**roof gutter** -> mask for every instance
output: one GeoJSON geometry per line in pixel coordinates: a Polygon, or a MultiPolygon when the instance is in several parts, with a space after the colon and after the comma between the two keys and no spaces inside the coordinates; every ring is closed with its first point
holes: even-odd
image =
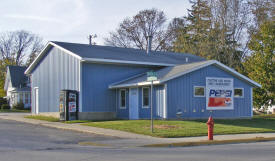
{"type": "Polygon", "coordinates": [[[119,60],[109,59],[93,58],[82,58],[81,61],[86,62],[95,62],[102,63],[117,64],[132,64],[141,65],[156,66],[175,66],[175,64],[159,63],[149,62],[135,61],[119,60]]]}
{"type": "MultiPolygon", "coordinates": [[[[109,89],[121,88],[130,87],[135,87],[142,86],[151,85],[151,82],[140,82],[138,83],[132,83],[128,84],[116,85],[111,85],[110,84],[109,89]]],[[[160,84],[160,81],[153,81],[153,85],[157,85],[160,84]]]]}

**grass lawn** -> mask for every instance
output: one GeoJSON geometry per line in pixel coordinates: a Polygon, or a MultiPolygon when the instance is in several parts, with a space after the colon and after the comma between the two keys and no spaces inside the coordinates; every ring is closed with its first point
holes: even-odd
{"type": "MultiPolygon", "coordinates": [[[[154,120],[154,132],[152,135],[150,128],[150,120],[127,120],[105,121],[97,121],[77,120],[72,121],[68,121],[62,122],[71,124],[74,123],[80,123],[81,125],[112,129],[124,131],[131,132],[139,134],[149,135],[159,137],[177,137],[200,136],[207,136],[207,131],[206,120],[194,120],[174,121],[154,120]]],[[[214,134],[229,134],[252,133],[275,132],[275,115],[257,115],[250,119],[238,119],[226,120],[214,119],[215,124],[214,129],[214,134]]],[[[30,116],[26,116],[25,118],[35,119],[48,121],[53,122],[59,122],[58,118],[46,116],[38,115],[34,115],[30,116]]]]}
{"type": "Polygon", "coordinates": [[[29,110],[24,110],[10,109],[0,109],[0,113],[4,113],[17,112],[23,112],[28,113],[31,111],[29,110]]]}
{"type": "MultiPolygon", "coordinates": [[[[27,116],[23,117],[26,118],[40,120],[52,122],[59,122],[60,120],[58,118],[50,116],[36,115],[29,115],[31,116],[27,116]]],[[[71,121],[62,121],[62,123],[72,124],[77,123],[85,123],[90,122],[92,121],[84,120],[73,120],[71,121]]]]}
{"type": "Polygon", "coordinates": [[[48,116],[38,115],[32,115],[28,116],[25,116],[25,118],[34,119],[38,120],[42,120],[52,122],[59,122],[59,119],[55,117],[48,116]]]}
{"type": "MultiPolygon", "coordinates": [[[[117,121],[104,121],[92,122],[81,124],[83,125],[97,127],[113,129],[118,130],[153,136],[162,137],[177,137],[198,136],[203,136],[207,135],[207,131],[206,120],[180,121],[172,121],[154,120],[154,133],[152,134],[150,130],[150,120],[119,120],[117,121]]],[[[256,116],[252,119],[247,119],[225,120],[214,120],[215,124],[214,129],[214,134],[233,134],[248,133],[271,132],[275,132],[275,115],[265,115],[261,116],[256,116]]]]}

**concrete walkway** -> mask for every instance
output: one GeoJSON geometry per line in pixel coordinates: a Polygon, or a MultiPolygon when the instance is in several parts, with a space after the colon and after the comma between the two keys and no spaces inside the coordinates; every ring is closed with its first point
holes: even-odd
{"type": "MultiPolygon", "coordinates": [[[[126,132],[115,130],[99,128],[95,127],[85,126],[78,124],[69,124],[57,122],[51,122],[39,120],[23,118],[25,117],[23,116],[30,115],[25,113],[0,113],[0,119],[3,119],[16,121],[33,124],[35,125],[39,125],[47,127],[80,132],[89,133],[108,136],[113,137],[120,138],[122,139],[114,139],[114,142],[99,142],[102,144],[121,144],[119,145],[127,144],[127,146],[141,146],[151,144],[163,144],[168,143],[189,142],[196,142],[205,141],[208,139],[207,136],[195,137],[173,138],[158,138],[150,136],[143,135],[126,132]]],[[[275,138],[275,133],[256,133],[252,134],[244,134],[222,135],[215,135],[213,140],[224,140],[245,139],[252,139],[258,137],[271,138],[275,138]]]]}

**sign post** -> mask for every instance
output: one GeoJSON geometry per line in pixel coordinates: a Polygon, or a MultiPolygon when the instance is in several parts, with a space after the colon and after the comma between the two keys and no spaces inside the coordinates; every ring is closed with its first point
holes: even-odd
{"type": "Polygon", "coordinates": [[[153,129],[153,81],[157,80],[156,72],[152,71],[148,72],[147,73],[147,81],[150,81],[151,83],[151,105],[150,103],[151,109],[151,130],[152,134],[154,132],[153,129]]]}

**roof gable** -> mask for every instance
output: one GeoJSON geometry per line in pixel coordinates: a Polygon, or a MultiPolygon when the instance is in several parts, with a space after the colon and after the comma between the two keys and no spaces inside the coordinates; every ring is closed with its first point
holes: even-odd
{"type": "Polygon", "coordinates": [[[27,68],[24,66],[8,66],[7,68],[7,72],[5,84],[5,89],[7,88],[6,85],[8,85],[9,80],[10,81],[13,88],[14,86],[15,88],[21,86],[19,85],[24,85],[28,80],[27,76],[24,73],[24,72],[27,68]]]}
{"type": "MultiPolygon", "coordinates": [[[[158,77],[158,81],[156,81],[156,84],[160,84],[176,78],[192,72],[211,65],[214,65],[229,73],[238,78],[250,84],[254,87],[261,87],[261,85],[245,76],[219,62],[214,60],[207,60],[209,61],[204,61],[187,64],[179,65],[171,67],[166,67],[162,69],[156,71],[157,77],[158,77]]],[[[147,76],[145,72],[144,74],[136,77],[133,77],[129,79],[116,83],[110,85],[109,87],[112,88],[118,88],[128,86],[137,86],[146,84],[147,80],[147,76]]]]}

